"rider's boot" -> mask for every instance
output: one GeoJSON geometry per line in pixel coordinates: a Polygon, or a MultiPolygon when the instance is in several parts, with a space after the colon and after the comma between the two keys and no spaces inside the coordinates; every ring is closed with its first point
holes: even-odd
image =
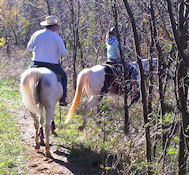
{"type": "Polygon", "coordinates": [[[59,105],[62,106],[67,106],[66,97],[62,96],[60,100],[59,101],[59,105]]]}

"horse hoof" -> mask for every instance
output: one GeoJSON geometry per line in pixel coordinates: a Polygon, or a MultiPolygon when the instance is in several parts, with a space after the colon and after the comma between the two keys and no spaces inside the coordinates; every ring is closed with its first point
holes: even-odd
{"type": "Polygon", "coordinates": [[[48,152],[47,154],[46,152],[46,157],[50,159],[54,159],[53,158],[50,152],[48,152]]]}
{"type": "Polygon", "coordinates": [[[36,144],[35,149],[40,149],[40,144],[36,144]]]}
{"type": "Polygon", "coordinates": [[[40,144],[41,146],[45,146],[45,145],[44,141],[41,141],[40,144]]]}
{"type": "Polygon", "coordinates": [[[80,126],[78,129],[81,131],[83,131],[85,127],[84,126],[80,126]]]}

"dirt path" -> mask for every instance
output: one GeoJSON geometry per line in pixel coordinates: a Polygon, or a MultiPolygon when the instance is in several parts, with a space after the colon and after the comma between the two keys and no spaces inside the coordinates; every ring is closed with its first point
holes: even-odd
{"type": "Polygon", "coordinates": [[[66,149],[60,146],[51,135],[51,138],[50,136],[51,152],[54,159],[47,159],[45,156],[45,147],[41,147],[39,150],[35,150],[34,147],[34,132],[35,132],[33,124],[33,120],[29,114],[28,113],[26,114],[20,114],[18,119],[18,123],[23,141],[26,145],[27,149],[27,153],[30,158],[27,167],[28,165],[28,170],[27,175],[63,175],[73,175],[73,174],[69,169],[70,165],[69,164],[66,156],[63,156],[68,154],[66,149]]]}

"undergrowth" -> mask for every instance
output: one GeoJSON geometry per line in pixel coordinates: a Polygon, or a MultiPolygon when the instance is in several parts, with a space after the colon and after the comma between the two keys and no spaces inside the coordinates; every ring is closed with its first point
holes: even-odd
{"type": "Polygon", "coordinates": [[[15,109],[19,106],[20,103],[19,98],[18,87],[18,83],[12,80],[2,80],[0,83],[0,174],[3,175],[14,175],[23,174],[25,170],[25,166],[24,165],[26,161],[28,158],[25,154],[26,148],[23,144],[20,137],[19,133],[19,129],[17,125],[16,126],[16,122],[15,118],[17,114],[12,111],[15,109]]]}

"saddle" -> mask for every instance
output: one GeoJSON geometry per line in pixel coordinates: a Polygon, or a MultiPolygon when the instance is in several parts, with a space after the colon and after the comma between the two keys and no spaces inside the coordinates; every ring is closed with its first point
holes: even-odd
{"type": "MultiPolygon", "coordinates": [[[[113,62],[108,60],[106,63],[106,65],[107,65],[111,68],[113,73],[114,73],[115,76],[121,77],[121,76],[123,73],[123,68],[124,70],[123,65],[119,62],[113,62]]],[[[136,67],[136,66],[131,63],[129,63],[125,62],[125,64],[127,72],[127,78],[130,79],[137,80],[137,77],[139,73],[136,67]]]]}
{"type": "Polygon", "coordinates": [[[112,71],[115,76],[121,76],[123,72],[122,70],[123,70],[122,64],[121,63],[116,61],[117,62],[113,62],[108,60],[104,65],[108,66],[112,71]]]}
{"type": "Polygon", "coordinates": [[[119,85],[121,85],[123,81],[123,77],[122,74],[123,72],[121,67],[123,66],[119,64],[115,64],[113,65],[105,63],[105,64],[102,65],[106,68],[104,69],[105,71],[105,78],[104,85],[101,91],[101,93],[106,93],[110,91],[114,93],[118,94],[120,93],[121,95],[121,91],[123,88],[119,85]]]}

